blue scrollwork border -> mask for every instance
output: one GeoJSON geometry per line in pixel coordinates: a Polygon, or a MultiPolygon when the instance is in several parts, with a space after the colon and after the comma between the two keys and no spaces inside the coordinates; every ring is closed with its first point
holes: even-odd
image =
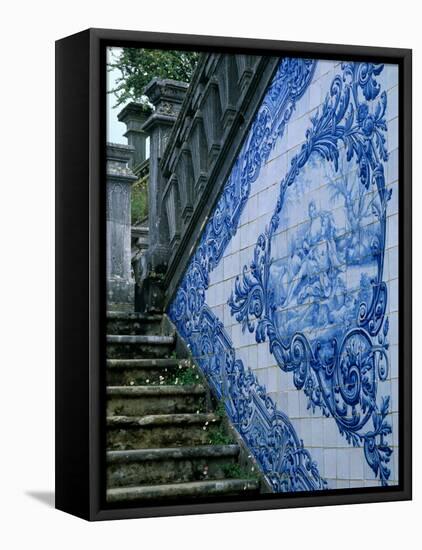
{"type": "Polygon", "coordinates": [[[257,179],[261,168],[281,136],[295,109],[296,103],[303,95],[312,80],[316,64],[313,60],[285,58],[281,60],[263,101],[256,115],[244,145],[235,163],[211,218],[207,224],[168,312],[179,333],[188,344],[196,360],[210,382],[218,398],[222,399],[229,417],[255,457],[274,490],[278,492],[326,489],[327,484],[320,476],[317,465],[298,437],[288,417],[277,408],[255,376],[236,356],[232,343],[221,322],[206,304],[206,293],[209,283],[209,274],[219,263],[227,246],[237,229],[240,217],[249,197],[251,186],[257,179]]]}
{"type": "Polygon", "coordinates": [[[388,374],[387,337],[389,325],[386,315],[387,289],[382,279],[386,233],[387,205],[392,193],[385,186],[384,165],[388,158],[384,135],[387,130],[385,116],[387,101],[386,93],[381,91],[377,78],[384,66],[367,63],[342,63],[342,74],[334,78],[321,110],[311,120],[304,144],[291,162],[291,166],[281,183],[278,201],[268,226],[258,238],[250,266],[245,266],[241,277],[237,278],[234,290],[228,302],[232,313],[243,328],[255,333],[256,342],[269,341],[270,350],[282,370],[293,373],[295,388],[303,389],[308,399],[308,409],[320,408],[325,415],[334,418],[340,432],[354,446],[363,445],[365,459],[383,485],[387,485],[390,475],[389,461],[393,450],[386,440],[392,429],[386,417],[389,409],[389,397],[384,397],[377,403],[377,383],[386,379],[388,374]],[[370,298],[361,302],[354,327],[330,341],[328,346],[317,339],[312,341],[302,332],[296,332],[287,343],[280,337],[275,319],[274,302],[270,282],[271,250],[272,239],[278,228],[286,192],[313,155],[331,163],[338,171],[340,144],[344,147],[347,163],[355,159],[361,184],[367,189],[372,185],[377,190],[380,207],[376,213],[380,228],[379,241],[373,249],[373,258],[377,266],[377,275],[371,281],[372,292],[370,298]],[[368,102],[376,102],[372,113],[368,107],[368,102]]]}

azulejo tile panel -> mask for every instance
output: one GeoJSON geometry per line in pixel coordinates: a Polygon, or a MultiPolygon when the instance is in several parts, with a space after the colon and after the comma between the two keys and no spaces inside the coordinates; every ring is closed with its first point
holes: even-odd
{"type": "Polygon", "coordinates": [[[398,272],[397,92],[398,74],[395,66],[283,58],[280,63],[223,190],[168,312],[237,429],[276,492],[398,484],[397,426],[398,272]]]}

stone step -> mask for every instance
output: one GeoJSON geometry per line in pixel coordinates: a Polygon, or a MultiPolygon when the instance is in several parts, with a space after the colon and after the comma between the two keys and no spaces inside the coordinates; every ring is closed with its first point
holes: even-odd
{"type": "Polygon", "coordinates": [[[193,413],[197,411],[203,411],[205,404],[205,399],[206,391],[204,387],[199,385],[189,385],[179,386],[175,385],[143,386],[111,386],[107,387],[107,415],[132,416],[138,416],[156,414],[164,414],[193,413]]]}
{"type": "Polygon", "coordinates": [[[177,370],[184,371],[183,364],[184,360],[168,358],[148,359],[107,359],[107,384],[112,385],[128,385],[157,384],[161,381],[160,376],[165,378],[169,375],[175,373],[177,370]]]}
{"type": "Polygon", "coordinates": [[[149,357],[165,357],[169,355],[174,347],[175,341],[175,335],[164,336],[160,335],[131,335],[125,334],[123,335],[107,335],[107,354],[108,358],[121,358],[123,359],[149,357]]]}
{"type": "Polygon", "coordinates": [[[202,498],[253,494],[259,492],[259,481],[252,479],[223,479],[225,480],[202,481],[144,486],[111,488],[107,490],[107,502],[137,501],[156,500],[162,499],[166,501],[173,498],[191,497],[202,498]]]}
{"type": "Polygon", "coordinates": [[[124,451],[107,451],[107,487],[125,487],[141,485],[149,485],[159,483],[188,482],[204,480],[221,479],[225,478],[230,471],[230,466],[236,463],[239,453],[239,447],[235,445],[202,445],[194,447],[143,449],[124,451]]]}
{"type": "Polygon", "coordinates": [[[167,336],[159,335],[121,335],[107,335],[107,343],[136,344],[161,345],[169,345],[173,344],[175,339],[173,335],[165,335],[167,336]]]}
{"type": "Polygon", "coordinates": [[[129,312],[110,312],[107,313],[107,334],[115,335],[122,334],[144,335],[145,334],[160,334],[163,316],[159,314],[148,314],[129,312]]]}
{"type": "Polygon", "coordinates": [[[197,413],[193,414],[179,414],[136,416],[107,416],[107,450],[124,450],[163,447],[170,447],[193,446],[210,443],[213,432],[217,430],[220,422],[220,417],[212,413],[197,413]]]}

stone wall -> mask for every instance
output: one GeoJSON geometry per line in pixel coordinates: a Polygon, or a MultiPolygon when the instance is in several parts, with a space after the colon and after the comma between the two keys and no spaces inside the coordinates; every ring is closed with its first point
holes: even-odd
{"type": "Polygon", "coordinates": [[[224,184],[223,191],[190,257],[188,267],[168,312],[240,433],[276,491],[312,490],[398,484],[398,68],[394,66],[282,59],[224,184]]]}

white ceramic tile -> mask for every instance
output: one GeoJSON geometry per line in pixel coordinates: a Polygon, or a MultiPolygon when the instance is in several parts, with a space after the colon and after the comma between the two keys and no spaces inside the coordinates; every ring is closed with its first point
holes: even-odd
{"type": "Polygon", "coordinates": [[[337,478],[337,468],[338,464],[337,459],[337,453],[336,449],[328,448],[324,448],[324,473],[327,478],[331,478],[333,479],[337,478]]]}
{"type": "Polygon", "coordinates": [[[387,119],[388,121],[396,117],[398,117],[398,86],[396,86],[388,90],[387,95],[387,119]]]}

